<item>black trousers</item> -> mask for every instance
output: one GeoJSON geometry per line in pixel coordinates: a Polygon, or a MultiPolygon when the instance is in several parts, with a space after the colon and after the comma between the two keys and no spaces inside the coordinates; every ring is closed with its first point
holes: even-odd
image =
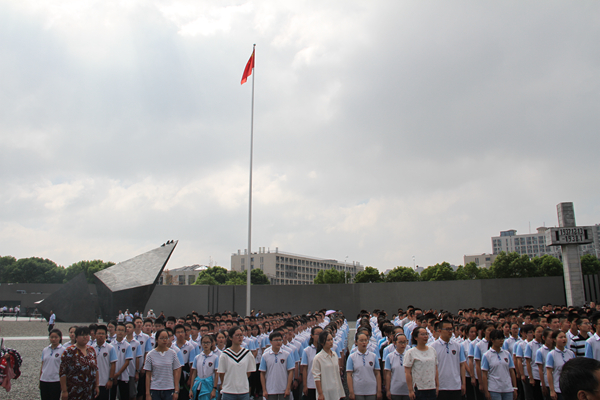
{"type": "Polygon", "coordinates": [[[469,400],[476,400],[475,387],[472,385],[471,381],[471,377],[467,377],[466,380],[466,399],[469,400]]]}
{"type": "Polygon", "coordinates": [[[46,382],[40,381],[40,392],[41,400],[60,400],[61,396],[61,388],[60,381],[54,382],[46,382]]]}
{"type": "Polygon", "coordinates": [[[110,400],[110,391],[108,388],[107,390],[105,386],[100,386],[99,389],[99,396],[94,400],[110,400]]]}
{"type": "Polygon", "coordinates": [[[440,390],[438,393],[437,400],[461,400],[462,396],[461,390],[440,390]]]}
{"type": "Polygon", "coordinates": [[[120,396],[120,400],[129,400],[129,382],[127,382],[119,380],[115,380],[114,382],[113,380],[113,385],[110,391],[110,398],[113,399],[117,399],[117,389],[118,389],[120,396]]]}

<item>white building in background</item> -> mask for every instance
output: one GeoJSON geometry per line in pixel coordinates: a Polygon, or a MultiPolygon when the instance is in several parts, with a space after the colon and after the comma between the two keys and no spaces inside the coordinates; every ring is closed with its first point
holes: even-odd
{"type": "MultiPolygon", "coordinates": [[[[501,231],[499,236],[491,237],[493,254],[496,255],[503,251],[507,253],[516,252],[522,255],[527,254],[530,258],[543,256],[547,254],[562,260],[561,250],[560,246],[546,246],[545,235],[546,227],[538,227],[536,233],[518,235],[516,230],[501,231]]],[[[580,255],[591,254],[600,257],[600,224],[593,225],[593,243],[579,246],[580,255]]]]}
{"type": "Polygon", "coordinates": [[[158,285],[192,285],[196,280],[200,271],[207,269],[208,267],[204,265],[197,265],[187,266],[174,269],[165,269],[159,277],[158,281],[158,285]]]}
{"type": "MultiPolygon", "coordinates": [[[[326,259],[283,252],[279,251],[277,247],[274,252],[261,247],[258,253],[251,253],[251,269],[258,268],[269,278],[271,284],[280,285],[307,285],[314,284],[314,279],[319,271],[333,268],[339,271],[345,271],[349,272],[352,280],[359,271],[363,271],[364,267],[360,263],[355,261],[346,263],[331,259],[326,259]]],[[[246,270],[247,256],[247,249],[243,253],[239,250],[231,255],[231,270],[240,272],[246,270]]]]}
{"type": "Polygon", "coordinates": [[[487,254],[483,254],[475,255],[464,255],[463,260],[463,265],[467,265],[468,263],[473,262],[479,267],[490,268],[495,259],[496,259],[497,255],[493,254],[487,254]]]}

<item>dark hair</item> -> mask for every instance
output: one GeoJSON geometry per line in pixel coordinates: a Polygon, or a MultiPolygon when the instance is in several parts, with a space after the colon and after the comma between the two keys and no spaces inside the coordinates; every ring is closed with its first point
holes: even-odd
{"type": "Polygon", "coordinates": [[[411,345],[416,345],[417,343],[417,338],[420,330],[424,330],[425,328],[418,326],[414,328],[411,334],[411,345]]]}
{"type": "Polygon", "coordinates": [[[502,339],[504,340],[505,339],[503,331],[498,329],[494,329],[496,330],[491,331],[489,336],[490,338],[490,340],[488,344],[488,348],[491,348],[492,342],[494,340],[502,339]]]}
{"type": "Polygon", "coordinates": [[[49,337],[52,333],[56,333],[59,337],[60,338],[59,343],[62,343],[62,332],[58,329],[53,329],[49,332],[49,336],[48,334],[49,337]]]}
{"type": "Polygon", "coordinates": [[[167,329],[161,329],[157,331],[155,335],[155,348],[159,347],[158,346],[158,340],[160,336],[161,333],[164,332],[169,336],[168,333],[167,329]]]}
{"type": "Polygon", "coordinates": [[[242,328],[238,326],[234,326],[228,330],[228,334],[226,348],[228,348],[232,346],[232,338],[236,331],[241,330],[242,330],[242,328]]]}
{"type": "Polygon", "coordinates": [[[323,347],[327,340],[328,335],[332,335],[330,331],[328,330],[322,330],[324,331],[319,334],[318,342],[316,348],[317,353],[319,353],[323,348],[323,347]]]}
{"type": "Polygon", "coordinates": [[[530,331],[533,332],[535,331],[535,328],[533,324],[526,324],[521,327],[521,331],[526,334],[530,332],[530,331]]]}
{"type": "Polygon", "coordinates": [[[578,392],[582,390],[592,393],[597,390],[599,383],[596,377],[596,371],[600,370],[600,362],[596,359],[581,357],[576,357],[566,362],[563,366],[559,379],[559,385],[563,396],[565,400],[578,400],[578,392]]]}
{"type": "Polygon", "coordinates": [[[279,338],[283,338],[283,337],[280,331],[273,331],[269,336],[269,341],[271,341],[278,337],[279,338]]]}
{"type": "Polygon", "coordinates": [[[177,330],[182,329],[184,330],[184,334],[185,332],[185,326],[182,324],[178,324],[176,325],[175,325],[173,329],[174,333],[178,332],[177,331],[177,330]]]}
{"type": "Polygon", "coordinates": [[[313,335],[315,334],[316,330],[320,329],[323,330],[323,328],[317,325],[311,328],[311,332],[309,342],[309,346],[315,344],[313,340],[313,335]]]}
{"type": "Polygon", "coordinates": [[[105,325],[98,325],[96,329],[96,332],[100,331],[98,330],[103,330],[105,333],[106,335],[107,331],[107,326],[105,325]]]}
{"type": "Polygon", "coordinates": [[[211,342],[211,344],[216,342],[215,336],[211,334],[207,334],[202,337],[201,342],[202,344],[202,341],[206,338],[208,338],[211,342]]]}
{"type": "Polygon", "coordinates": [[[74,333],[76,338],[80,336],[82,336],[89,335],[90,333],[89,327],[85,326],[77,326],[74,333]]]}
{"type": "Polygon", "coordinates": [[[404,333],[400,332],[394,335],[393,342],[395,344],[397,340],[400,336],[404,336],[406,339],[406,335],[404,333]]]}
{"type": "Polygon", "coordinates": [[[355,342],[359,341],[358,340],[358,337],[362,334],[363,334],[368,337],[366,338],[369,339],[368,331],[365,329],[360,329],[356,332],[355,337],[355,342]]]}

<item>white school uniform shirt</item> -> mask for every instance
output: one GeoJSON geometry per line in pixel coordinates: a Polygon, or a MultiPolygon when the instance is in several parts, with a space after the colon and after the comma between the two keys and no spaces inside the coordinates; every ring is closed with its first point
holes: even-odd
{"type": "Polygon", "coordinates": [[[512,336],[509,336],[504,342],[502,348],[503,349],[509,351],[510,355],[514,354],[514,348],[515,344],[519,341],[520,338],[516,339],[512,336]]]}
{"type": "MultiPolygon", "coordinates": [[[[48,324],[51,325],[55,324],[55,317],[56,319],[54,312],[50,317],[48,321],[48,324]]],[[[3,309],[4,312],[7,312],[5,311],[7,310],[3,309]]]]}
{"type": "Polygon", "coordinates": [[[178,346],[176,342],[172,344],[171,348],[178,354],[179,360],[182,366],[189,363],[192,363],[194,359],[197,354],[194,346],[190,341],[186,341],[186,343],[180,347],[178,346]]]}
{"type": "Polygon", "coordinates": [[[56,382],[60,381],[59,371],[60,367],[62,353],[68,348],[60,344],[54,349],[52,349],[51,344],[43,349],[41,359],[42,363],[42,373],[39,381],[48,382],[56,382]]]}
{"type": "Polygon", "coordinates": [[[355,395],[371,395],[376,394],[377,389],[376,384],[375,370],[380,371],[379,354],[367,350],[364,354],[357,350],[348,357],[346,367],[347,372],[352,372],[353,387],[355,395]]]}
{"type": "Polygon", "coordinates": [[[585,349],[585,357],[595,359],[600,361],[600,337],[597,333],[593,333],[595,334],[586,340],[585,349]]]}
{"type": "Polygon", "coordinates": [[[492,347],[483,356],[481,362],[481,367],[482,371],[488,371],[488,392],[507,393],[514,391],[510,373],[510,368],[514,368],[514,363],[511,354],[506,350],[500,350],[500,352],[496,352],[492,347]]]}
{"type": "Polygon", "coordinates": [[[265,372],[266,390],[270,395],[280,394],[284,394],[287,387],[288,376],[288,372],[295,368],[295,363],[290,353],[280,348],[279,353],[275,353],[271,347],[264,352],[258,371],[265,372]]]}
{"type": "MultiPolygon", "coordinates": [[[[538,349],[536,354],[535,361],[535,369],[540,369],[536,367],[541,364],[544,372],[546,371],[545,364],[548,353],[551,351],[546,345],[544,345],[539,349],[538,349]]],[[[547,378],[545,374],[543,376],[545,386],[549,388],[549,383],[547,378]]]]}
{"type": "Polygon", "coordinates": [[[431,345],[437,352],[438,366],[438,370],[439,390],[461,390],[462,384],[460,372],[461,364],[466,361],[463,350],[461,348],[460,344],[451,341],[447,343],[440,338],[431,345]]]}
{"type": "Polygon", "coordinates": [[[138,341],[134,339],[128,342],[130,346],[133,357],[127,369],[129,374],[130,378],[135,377],[136,371],[142,370],[143,364],[144,349],[138,341]],[[136,367],[137,364],[137,369],[136,367]]]}
{"type": "Polygon", "coordinates": [[[552,370],[553,381],[554,385],[554,389],[556,393],[561,393],[559,383],[560,372],[561,372],[564,364],[571,359],[576,357],[572,350],[566,348],[562,351],[556,348],[548,353],[546,361],[546,368],[552,370]]]}
{"type": "Polygon", "coordinates": [[[393,395],[403,395],[408,396],[409,394],[408,388],[406,380],[405,370],[403,362],[404,360],[404,353],[402,354],[398,353],[395,349],[390,353],[389,353],[385,359],[384,371],[387,370],[391,371],[390,393],[393,395]]]}
{"type": "Polygon", "coordinates": [[[524,350],[525,350],[524,355],[524,368],[527,369],[526,360],[529,359],[531,364],[533,376],[534,380],[540,380],[539,370],[535,364],[535,356],[537,352],[543,345],[534,339],[528,343],[524,350]]]}
{"type": "MultiPolygon", "coordinates": [[[[99,377],[99,386],[106,386],[109,377],[110,369],[112,364],[117,362],[117,354],[114,348],[110,343],[104,342],[102,346],[98,346],[97,343],[93,346],[96,353],[97,364],[99,377]]],[[[115,365],[115,373],[117,371],[115,365]]]]}
{"type": "MultiPolygon", "coordinates": [[[[125,337],[122,342],[118,342],[116,339],[112,344],[117,354],[117,363],[115,369],[116,373],[124,364],[126,360],[130,360],[131,364],[133,361],[133,356],[131,348],[125,337]]],[[[115,377],[115,378],[124,382],[129,382],[129,377],[128,368],[126,368],[124,372],[120,375],[115,377]]]]}
{"type": "MultiPolygon", "coordinates": [[[[211,351],[208,355],[203,352],[197,355],[193,361],[192,369],[196,370],[198,378],[202,379],[206,378],[210,376],[214,376],[215,371],[218,369],[219,356],[211,351]]],[[[216,387],[216,382],[214,384],[216,387]]]]}
{"type": "MultiPolygon", "coordinates": [[[[153,349],[148,344],[150,337],[146,334],[142,332],[141,331],[139,335],[135,332],[133,333],[134,339],[138,341],[142,347],[144,353],[148,352],[153,349]]],[[[143,367],[143,365],[140,365],[140,371],[143,367]]]]}
{"type": "Polygon", "coordinates": [[[470,349],[469,356],[474,358],[473,363],[473,367],[475,378],[479,379],[477,374],[476,361],[478,360],[480,361],[482,356],[488,349],[488,341],[484,338],[480,339],[478,338],[472,342],[472,345],[470,349]]]}
{"type": "Polygon", "coordinates": [[[313,344],[304,349],[302,358],[301,365],[307,365],[307,387],[310,389],[316,389],[316,386],[314,380],[313,374],[311,373],[313,360],[316,355],[316,348],[313,344]]]}
{"type": "Polygon", "coordinates": [[[525,349],[528,345],[529,342],[525,341],[527,340],[522,340],[522,341],[516,344],[515,345],[515,354],[514,352],[515,357],[523,359],[521,361],[523,365],[524,375],[525,377],[529,377],[527,368],[526,367],[525,358],[524,360],[525,349]]]}
{"type": "MultiPolygon", "coordinates": [[[[472,344],[472,342],[470,339],[466,339],[461,345],[461,349],[465,355],[465,359],[468,361],[470,349],[472,344]]],[[[469,368],[466,368],[465,373],[466,378],[470,378],[471,376],[469,372],[469,368]]]]}
{"type": "Polygon", "coordinates": [[[249,385],[247,373],[256,372],[256,366],[255,359],[249,349],[241,348],[239,353],[233,352],[232,348],[228,348],[222,352],[219,358],[218,373],[224,373],[224,379],[222,383],[222,393],[237,394],[249,393],[249,385]]]}

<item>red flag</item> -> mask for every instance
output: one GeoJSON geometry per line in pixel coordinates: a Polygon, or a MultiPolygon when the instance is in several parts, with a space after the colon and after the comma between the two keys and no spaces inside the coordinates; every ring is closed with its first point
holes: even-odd
{"type": "Polygon", "coordinates": [[[247,78],[252,74],[252,71],[254,67],[254,58],[255,54],[254,55],[254,49],[253,52],[245,67],[241,81],[241,85],[247,82],[247,78]]]}

